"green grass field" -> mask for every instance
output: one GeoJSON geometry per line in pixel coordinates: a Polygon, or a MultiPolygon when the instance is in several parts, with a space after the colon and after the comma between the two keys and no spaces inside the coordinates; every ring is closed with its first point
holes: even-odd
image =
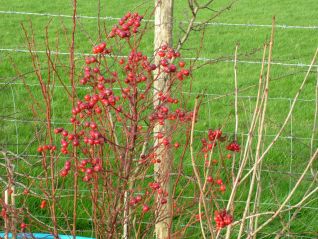
{"type": "MultiPolygon", "coordinates": [[[[30,97],[17,74],[23,73],[27,83],[34,94],[40,96],[40,90],[32,70],[29,53],[13,50],[27,50],[26,40],[21,25],[23,23],[29,31],[32,22],[37,50],[45,52],[45,28],[50,20],[49,34],[52,51],[59,33],[59,52],[69,52],[62,30],[63,24],[67,30],[66,35],[70,36],[72,19],[65,16],[72,14],[71,1],[61,0],[52,1],[36,0],[21,1],[17,0],[8,1],[0,0],[0,126],[0,144],[2,149],[6,149],[32,160],[35,156],[35,129],[41,125],[34,122],[43,120],[45,116],[40,116],[35,119],[30,109],[30,97]],[[54,17],[26,14],[35,13],[64,15],[64,17],[54,17]]],[[[273,54],[273,63],[270,84],[268,113],[266,120],[266,134],[269,142],[281,126],[290,107],[292,98],[296,93],[305,75],[308,68],[300,64],[309,65],[318,44],[318,6],[315,0],[300,1],[250,0],[238,0],[231,9],[212,21],[220,23],[271,25],[272,16],[276,17],[277,26],[273,54]],[[307,26],[316,26],[316,28],[304,28],[307,26]],[[282,27],[283,25],[300,27],[282,27]]],[[[219,25],[210,25],[206,27],[201,49],[201,34],[193,31],[181,52],[184,58],[195,58],[199,52],[199,57],[213,59],[222,57],[233,59],[235,44],[240,43],[238,68],[240,133],[246,135],[255,103],[263,44],[269,39],[271,28],[267,26],[219,25]]],[[[309,156],[316,101],[315,100],[316,74],[312,73],[301,94],[292,117],[281,138],[268,155],[264,164],[262,209],[274,210],[278,202],[282,201],[295,183],[309,156]],[[277,198],[273,198],[273,189],[277,198]]],[[[234,80],[233,62],[220,61],[214,64],[209,64],[193,72],[192,86],[186,85],[183,90],[191,93],[188,98],[193,100],[199,91],[206,93],[197,130],[219,127],[227,118],[224,130],[229,136],[233,136],[234,122],[234,80]]],[[[290,227],[290,235],[283,238],[318,238],[318,203],[317,198],[311,201],[290,227]]],[[[128,11],[137,11],[149,18],[149,12],[152,8],[153,1],[132,1],[128,0],[114,1],[101,0],[101,17],[109,16],[119,18],[128,11]]],[[[75,51],[80,54],[90,52],[92,45],[98,42],[98,21],[94,18],[80,18],[77,31],[75,51]]],[[[57,86],[54,92],[53,113],[53,121],[56,126],[67,125],[70,106],[63,90],[57,86]]],[[[176,0],[174,16],[175,22],[174,38],[176,43],[182,34],[179,26],[189,19],[189,12],[184,1],[176,0]]],[[[88,1],[78,0],[78,15],[97,17],[98,1],[88,1]]],[[[151,56],[153,47],[153,29],[151,22],[141,45],[143,51],[151,56]]],[[[228,1],[224,0],[215,0],[212,11],[202,11],[197,20],[202,21],[224,7],[228,1]]],[[[261,238],[273,238],[280,225],[280,220],[272,223],[261,238]]],[[[83,235],[90,235],[91,224],[84,219],[77,224],[83,235]]],[[[190,233],[190,238],[200,237],[200,229],[194,228],[190,233]]],[[[117,20],[100,20],[109,29],[117,20]]],[[[301,196],[301,189],[310,183],[310,175],[297,192],[301,196]]],[[[78,71],[82,65],[83,56],[77,55],[78,71]]],[[[48,222],[45,212],[39,212],[38,217],[48,222]]],[[[68,62],[68,55],[61,55],[61,61],[68,62]]],[[[22,163],[17,170],[28,171],[22,163]]],[[[243,191],[239,201],[247,200],[243,191]]],[[[5,177],[4,169],[0,169],[1,176],[5,177]]],[[[45,63],[45,54],[39,53],[45,63]]],[[[189,107],[193,106],[193,101],[189,100],[189,107]]],[[[318,142],[314,140],[314,148],[318,146],[318,142]]],[[[288,221],[288,215],[281,220],[288,221]]],[[[205,63],[198,60],[197,65],[205,63]]],[[[79,212],[84,218],[86,213],[79,212]]],[[[86,89],[79,89],[81,93],[86,89]]],[[[240,201],[237,206],[239,212],[240,201]]],[[[38,202],[34,202],[35,208],[38,202]]]]}

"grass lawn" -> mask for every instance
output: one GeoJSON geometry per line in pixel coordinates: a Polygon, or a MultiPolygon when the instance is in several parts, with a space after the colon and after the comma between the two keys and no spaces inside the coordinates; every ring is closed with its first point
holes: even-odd
{"type": "MultiPolygon", "coordinates": [[[[21,23],[30,31],[30,20],[32,23],[37,50],[45,52],[45,28],[51,19],[48,35],[51,48],[55,49],[56,35],[60,35],[59,52],[68,52],[68,47],[62,29],[65,25],[66,36],[70,36],[72,19],[67,17],[72,14],[71,1],[61,0],[52,1],[36,0],[21,1],[17,0],[6,1],[0,0],[0,143],[1,147],[34,161],[36,155],[35,127],[41,130],[41,123],[35,122],[43,120],[44,116],[34,118],[30,109],[30,98],[21,80],[17,77],[16,66],[23,75],[32,92],[40,97],[40,89],[34,76],[29,54],[25,52],[14,52],[9,49],[28,50],[21,23]],[[36,13],[61,15],[65,17],[53,17],[25,14],[36,13]]],[[[307,67],[300,64],[309,65],[318,44],[318,20],[317,16],[318,6],[315,0],[298,1],[254,0],[238,0],[231,9],[212,21],[220,23],[271,25],[272,16],[276,16],[277,29],[275,35],[275,44],[273,52],[273,63],[270,84],[268,112],[266,119],[266,138],[270,141],[281,126],[292,103],[291,99],[296,93],[306,73],[307,67]],[[316,26],[316,28],[304,28],[308,26],[316,26]]],[[[267,26],[235,25],[219,25],[206,26],[203,41],[199,32],[192,32],[180,53],[189,61],[199,53],[201,58],[216,59],[222,57],[233,59],[235,45],[239,43],[238,83],[239,87],[239,130],[243,139],[247,131],[255,103],[263,43],[269,39],[271,28],[267,26]]],[[[262,209],[275,210],[278,202],[282,202],[295,183],[301,171],[305,166],[309,156],[316,101],[315,100],[316,75],[312,73],[300,96],[291,120],[283,133],[283,137],[277,143],[265,159],[263,177],[263,186],[262,209]]],[[[193,100],[199,91],[206,93],[200,117],[201,122],[197,126],[197,133],[208,128],[217,128],[226,121],[224,131],[232,137],[234,126],[234,78],[233,61],[220,61],[214,64],[209,64],[193,72],[193,84],[183,87],[184,95],[193,100]]],[[[310,202],[290,227],[290,235],[283,238],[318,238],[318,203],[317,199],[310,202]]],[[[149,18],[153,1],[132,1],[128,0],[114,1],[101,0],[101,17],[109,16],[119,18],[128,11],[137,11],[149,18]]],[[[93,44],[98,42],[98,21],[94,18],[80,18],[76,38],[75,51],[80,54],[90,52],[93,44]]],[[[68,117],[71,107],[61,87],[57,85],[54,92],[53,113],[53,121],[56,126],[68,125],[68,117]]],[[[174,35],[175,43],[182,34],[180,28],[190,17],[184,1],[176,0],[174,13],[175,25],[174,35]]],[[[88,1],[78,0],[78,15],[97,17],[98,1],[88,1]]],[[[152,55],[153,29],[151,22],[141,45],[141,49],[148,54],[152,55]]],[[[212,11],[205,10],[198,17],[198,21],[202,21],[224,7],[228,1],[224,0],[215,0],[212,11]]],[[[79,219],[78,226],[81,235],[90,235],[91,223],[86,219],[84,211],[78,213],[84,219],[79,219]]],[[[272,238],[281,223],[277,219],[262,233],[262,238],[272,238]]],[[[37,212],[38,201],[33,201],[34,214],[49,223],[46,212],[37,212]]],[[[247,194],[243,191],[237,203],[238,219],[247,194]]],[[[199,228],[192,228],[189,234],[190,238],[200,237],[199,228]]],[[[108,29],[118,20],[102,20],[101,24],[108,29]]],[[[297,192],[300,199],[302,191],[310,182],[310,175],[297,192]]],[[[83,56],[77,55],[77,68],[79,72],[83,64],[83,56]]],[[[30,170],[22,163],[18,163],[17,170],[23,172],[30,170]]],[[[61,55],[61,62],[68,62],[68,55],[61,55]]],[[[191,170],[190,163],[184,166],[186,172],[191,170]]],[[[5,170],[0,168],[0,176],[5,176],[5,170]]],[[[39,53],[41,59],[45,62],[45,54],[39,53]]],[[[86,89],[79,88],[79,92],[84,93],[86,89]]],[[[288,221],[289,213],[282,220],[288,221]]],[[[62,73],[66,83],[68,76],[62,73]]],[[[193,101],[189,100],[189,107],[193,106],[193,101]]],[[[318,142],[314,140],[314,148],[318,146],[318,142]]],[[[205,61],[197,61],[198,66],[205,61]]],[[[32,173],[37,174],[36,167],[32,173]]],[[[66,201],[65,208],[70,203],[66,201]]],[[[4,184],[0,184],[1,191],[4,184]]],[[[317,162],[314,166],[317,171],[317,162]]]]}

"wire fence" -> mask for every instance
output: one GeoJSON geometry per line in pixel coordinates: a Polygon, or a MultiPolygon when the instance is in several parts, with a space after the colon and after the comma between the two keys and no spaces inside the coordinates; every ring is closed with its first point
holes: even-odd
{"type": "MultiPolygon", "coordinates": [[[[23,86],[26,84],[19,81],[19,77],[15,76],[0,78],[4,80],[0,85],[5,92],[11,95],[12,106],[13,110],[13,115],[1,115],[0,120],[1,124],[5,124],[9,129],[11,126],[14,131],[15,140],[11,142],[7,142],[5,146],[12,145],[11,149],[14,148],[13,152],[19,157],[28,158],[36,158],[39,156],[28,152],[27,147],[31,144],[23,139],[25,133],[21,133],[21,125],[45,122],[38,119],[30,118],[23,116],[20,119],[18,116],[21,109],[21,101],[18,102],[14,88],[23,86]]],[[[298,136],[295,131],[300,123],[295,122],[295,118],[291,116],[290,127],[287,134],[280,137],[288,143],[289,149],[288,155],[285,156],[288,160],[289,165],[282,170],[264,169],[262,171],[272,174],[288,175],[289,179],[289,191],[291,191],[293,186],[293,179],[301,174],[295,171],[295,162],[298,152],[295,152],[295,145],[300,141],[306,141],[307,143],[311,140],[317,141],[318,139],[307,136],[298,136]]],[[[17,11],[0,11],[0,14],[14,16],[16,15],[46,17],[72,18],[71,15],[17,11]]],[[[208,92],[203,94],[209,98],[205,114],[208,119],[212,119],[210,108],[213,102],[223,98],[232,100],[233,94],[217,94],[208,92]]],[[[244,24],[233,23],[211,22],[206,24],[211,26],[228,27],[238,27],[271,28],[271,25],[261,24],[254,24],[250,23],[244,24]]],[[[318,26],[304,26],[282,25],[276,25],[276,28],[285,29],[300,29],[308,31],[312,31],[313,36],[317,34],[318,26]]],[[[8,52],[12,54],[20,53],[25,54],[29,53],[29,50],[20,48],[7,48],[4,45],[0,46],[0,52],[8,52]]],[[[292,67],[307,68],[310,66],[305,63],[295,63],[273,62],[270,64],[286,67],[292,67]]],[[[234,62],[234,59],[225,59],[221,60],[210,58],[194,58],[189,57],[185,60],[195,60],[205,62],[219,61],[224,62],[234,62]]],[[[293,98],[285,97],[269,97],[269,100],[287,103],[291,109],[293,98]]],[[[52,124],[58,126],[72,124],[63,119],[55,119],[53,114],[52,124]]],[[[302,104],[310,104],[314,107],[318,100],[313,98],[311,99],[297,99],[302,104]]],[[[238,95],[239,99],[248,101],[251,106],[251,100],[255,100],[256,96],[248,95],[238,95]]],[[[300,234],[286,234],[286,238],[315,238],[298,233],[300,234]]],[[[238,64],[263,64],[259,61],[250,61],[238,60],[238,64]]],[[[109,16],[99,18],[105,20],[119,20],[120,18],[109,16]]],[[[94,16],[77,16],[78,19],[98,19],[94,16]]],[[[271,207],[276,207],[280,204],[272,203],[267,203],[263,202],[262,204],[271,207]]],[[[60,52],[50,51],[51,54],[66,55],[70,54],[67,52],[60,52]]],[[[188,96],[201,94],[198,92],[182,92],[188,96]]],[[[318,210],[318,205],[316,206],[305,206],[304,208],[312,210],[318,210]]],[[[57,189],[69,195],[71,189],[57,189]]],[[[79,56],[92,55],[88,53],[82,53],[78,52],[74,54],[79,56]]],[[[43,54],[48,53],[43,50],[38,50],[33,53],[43,54]]],[[[265,137],[273,138],[276,134],[266,134],[265,137]]],[[[28,84],[29,87],[39,87],[39,84],[28,84]]],[[[247,132],[242,131],[239,135],[248,136],[247,132]]],[[[78,89],[87,90],[87,87],[78,86],[78,89]]],[[[196,129],[196,133],[204,133],[205,131],[196,129]]],[[[65,87],[60,85],[53,86],[58,89],[65,87]]],[[[42,215],[36,215],[36,217],[48,219],[42,215]]],[[[80,192],[87,193],[90,191],[81,189],[80,192]]],[[[92,220],[89,218],[78,218],[81,220],[92,220]]],[[[238,200],[235,203],[245,203],[247,202],[238,200]]],[[[186,164],[185,167],[191,167],[191,164],[186,164]]],[[[203,163],[196,166],[203,167],[203,163]]],[[[310,181],[311,174],[307,174],[310,181]]],[[[188,199],[194,199],[190,195],[188,199]]],[[[145,21],[154,22],[149,19],[145,21]]],[[[292,216],[289,211],[289,218],[292,216]]],[[[318,69],[318,65],[313,66],[318,69]]],[[[291,207],[290,204],[285,207],[291,207]]],[[[224,133],[230,134],[229,131],[224,133]]]]}
{"type": "MultiPolygon", "coordinates": [[[[73,18],[73,16],[71,15],[60,14],[44,13],[31,12],[13,11],[0,11],[0,14],[19,15],[26,15],[37,16],[50,17],[69,18],[73,18]]],[[[242,27],[252,27],[267,28],[271,28],[272,26],[273,25],[264,24],[260,24],[248,23],[244,24],[238,23],[234,23],[214,22],[206,22],[205,25],[217,26],[221,26],[242,27]]],[[[318,26],[306,26],[284,25],[278,24],[277,23],[276,28],[287,29],[299,29],[314,30],[318,30],[318,26]]],[[[112,20],[116,21],[122,19],[118,17],[108,16],[102,16],[98,18],[99,17],[93,16],[89,16],[77,15],[76,18],[81,19],[95,19],[108,20],[112,20]]],[[[144,21],[149,22],[153,22],[155,21],[150,19],[146,19],[144,21]]],[[[195,22],[195,24],[202,24],[202,22],[195,22]]],[[[181,23],[189,23],[186,21],[181,21],[181,23]]]]}
{"type": "MultiPolygon", "coordinates": [[[[36,50],[36,51],[24,49],[1,48],[0,48],[0,52],[7,52],[26,53],[30,53],[30,52],[34,53],[45,54],[47,53],[59,55],[68,55],[71,53],[65,52],[61,52],[51,51],[49,52],[41,50],[36,50]]],[[[182,59],[189,60],[193,60],[205,62],[219,62],[234,63],[234,59],[225,59],[207,58],[203,58],[197,57],[199,58],[189,57],[185,57],[182,59]]],[[[275,62],[271,62],[271,65],[285,66],[288,67],[295,67],[308,68],[310,65],[303,63],[289,63],[275,62]]],[[[253,61],[237,60],[238,63],[249,64],[255,64],[260,65],[263,63],[260,61],[253,61]]],[[[88,53],[81,53],[75,52],[75,55],[80,56],[90,56],[94,54],[88,53]]],[[[119,55],[115,57],[125,58],[128,56],[124,56],[119,55]]],[[[313,65],[313,67],[318,67],[318,65],[313,65]]],[[[112,57],[110,56],[105,56],[108,57],[112,57]]]]}

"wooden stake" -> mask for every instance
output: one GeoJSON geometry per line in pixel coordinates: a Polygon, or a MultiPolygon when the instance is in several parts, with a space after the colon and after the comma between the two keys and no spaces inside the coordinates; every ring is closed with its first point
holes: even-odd
{"type": "MultiPolygon", "coordinates": [[[[159,132],[162,133],[169,132],[169,126],[166,121],[164,127],[158,124],[154,127],[155,147],[157,147],[156,153],[161,161],[162,162],[154,165],[155,180],[160,183],[161,188],[169,194],[167,198],[167,203],[162,205],[158,196],[157,201],[157,213],[156,217],[158,221],[155,226],[156,239],[165,239],[170,238],[170,232],[172,220],[171,210],[172,206],[172,201],[170,183],[170,177],[172,160],[171,153],[166,149],[161,146],[157,146],[159,142],[156,136],[159,132]]],[[[173,11],[173,0],[155,0],[155,27],[154,48],[155,52],[164,44],[171,47],[172,45],[173,11]]],[[[154,84],[154,108],[159,104],[158,92],[168,93],[169,86],[169,82],[166,74],[159,73],[158,68],[154,74],[155,79],[154,84]]],[[[155,56],[155,64],[158,65],[160,60],[159,56],[155,56]]]]}

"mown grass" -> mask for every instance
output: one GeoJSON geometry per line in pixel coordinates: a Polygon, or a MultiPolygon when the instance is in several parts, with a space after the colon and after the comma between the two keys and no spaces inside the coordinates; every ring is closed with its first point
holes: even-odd
{"type": "MultiPolygon", "coordinates": [[[[310,144],[315,106],[315,93],[316,77],[312,73],[293,113],[292,119],[283,134],[284,138],[279,140],[267,157],[264,166],[262,208],[272,210],[278,202],[283,200],[295,182],[297,175],[304,167],[310,152],[310,144]],[[276,198],[272,196],[274,190],[276,198]]],[[[39,124],[35,124],[33,115],[31,111],[29,94],[18,77],[15,67],[25,74],[25,79],[33,93],[40,97],[40,91],[32,71],[30,56],[25,53],[0,51],[0,72],[1,86],[0,143],[2,147],[26,156],[28,160],[34,160],[36,143],[34,133],[36,128],[40,128],[39,124]]],[[[225,125],[224,130],[231,138],[234,127],[234,99],[232,94],[234,86],[233,63],[223,61],[200,68],[193,72],[192,84],[184,87],[184,92],[193,92],[188,98],[193,100],[198,92],[206,92],[197,130],[203,130],[225,125]]],[[[239,61],[260,62],[263,44],[270,36],[270,27],[224,26],[211,25],[206,27],[203,41],[199,32],[193,32],[181,52],[184,57],[196,57],[196,53],[200,51],[200,57],[233,59],[235,45],[239,42],[239,61]]],[[[216,18],[215,22],[265,24],[270,25],[272,16],[276,15],[276,24],[286,25],[309,26],[318,25],[316,0],[309,0],[305,2],[294,1],[262,1],[242,0],[234,4],[231,10],[216,18]]],[[[49,38],[52,51],[59,35],[59,51],[68,52],[68,45],[63,35],[62,26],[65,25],[66,35],[70,34],[72,22],[70,18],[38,16],[19,14],[1,14],[0,28],[2,33],[0,37],[0,48],[17,49],[27,49],[26,41],[20,24],[23,24],[30,33],[30,20],[33,27],[37,50],[45,50],[45,29],[50,19],[49,38]]],[[[270,141],[281,125],[291,104],[290,98],[294,96],[305,74],[307,67],[300,67],[273,65],[271,74],[270,95],[266,124],[266,143],[270,141]]],[[[275,43],[273,54],[273,61],[291,64],[303,63],[308,65],[317,45],[317,29],[276,28],[275,43]]],[[[247,133],[255,100],[260,64],[238,63],[238,80],[240,93],[239,103],[240,133],[247,133]]],[[[45,13],[72,15],[71,2],[62,0],[52,1],[0,1],[0,11],[11,11],[45,13]]],[[[101,1],[101,16],[121,17],[127,11],[146,12],[147,19],[150,13],[153,1],[126,1],[101,1]]],[[[92,44],[98,42],[97,19],[87,19],[81,18],[79,22],[76,38],[76,52],[83,53],[90,52],[92,44]]],[[[309,232],[318,232],[317,217],[318,201],[312,201],[308,207],[291,226],[290,232],[305,235],[309,232]]],[[[56,126],[66,125],[71,106],[61,87],[54,90],[53,121],[56,126]]],[[[184,5],[185,1],[177,0],[175,4],[175,29],[174,33],[175,43],[182,33],[179,27],[179,22],[189,20],[189,12],[184,5]]],[[[78,15],[89,16],[97,16],[97,1],[88,1],[78,0],[78,15]]],[[[141,49],[148,54],[152,53],[153,36],[151,22],[141,44],[141,49]]],[[[85,219],[79,222],[79,229],[88,230],[92,227],[85,219]]],[[[227,4],[226,0],[215,1],[214,10],[218,10],[227,4]]],[[[199,15],[199,22],[215,12],[205,11],[199,15]]],[[[113,20],[101,20],[107,29],[117,22],[113,20]]],[[[266,232],[273,233],[280,223],[276,220],[266,232]]],[[[236,218],[240,218],[240,209],[245,205],[238,202],[236,218]]],[[[82,65],[82,56],[77,56],[78,73],[82,65]]],[[[199,230],[192,228],[189,234],[198,237],[199,230]]],[[[246,191],[242,190],[240,201],[246,200],[246,191]]],[[[68,55],[60,56],[63,62],[68,62],[68,55]]],[[[45,54],[39,54],[45,68],[45,54]]],[[[37,212],[37,202],[33,202],[34,206],[28,205],[37,212]]],[[[28,171],[27,167],[20,165],[21,171],[28,171]]],[[[191,172],[190,166],[185,166],[185,172],[191,172]]],[[[189,100],[189,108],[193,107],[193,101],[189,100]]],[[[302,189],[310,182],[304,181],[302,189]]],[[[68,82],[68,76],[64,74],[65,82],[68,82]]],[[[284,220],[288,220],[289,215],[284,215],[284,220]]],[[[36,120],[43,120],[43,116],[39,116],[36,120]]],[[[296,199],[301,197],[301,189],[296,199]]],[[[64,207],[71,205],[69,200],[64,207]]],[[[273,238],[270,233],[266,238],[273,238]]],[[[44,211],[40,216],[46,217],[44,211]]],[[[85,88],[78,91],[85,92],[85,88]]],[[[84,217],[85,213],[79,212],[84,217]]],[[[4,171],[0,171],[4,176],[4,171]]]]}

